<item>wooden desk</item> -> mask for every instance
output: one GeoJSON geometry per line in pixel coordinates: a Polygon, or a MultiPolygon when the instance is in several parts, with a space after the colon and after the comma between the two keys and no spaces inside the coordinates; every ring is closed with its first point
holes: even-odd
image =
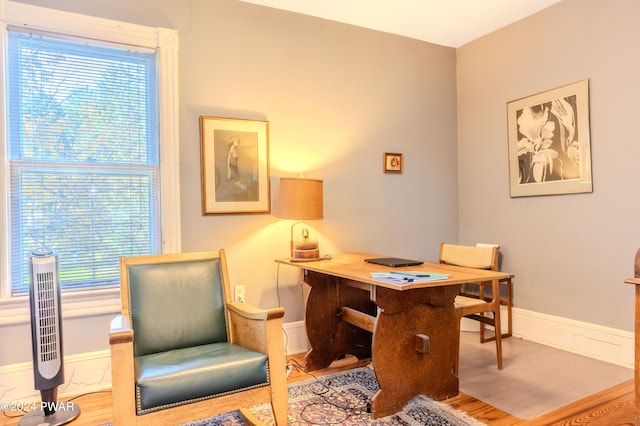
{"type": "Polygon", "coordinates": [[[454,301],[462,283],[501,280],[511,277],[505,273],[433,263],[401,268],[392,268],[366,263],[364,258],[384,256],[362,253],[335,255],[333,259],[310,262],[292,262],[287,259],[275,261],[303,269],[305,282],[311,287],[306,310],[306,329],[311,348],[306,357],[307,369],[314,370],[327,367],[334,360],[350,353],[361,359],[371,357],[380,389],[372,400],[372,418],[379,418],[401,411],[405,404],[416,395],[423,394],[437,400],[442,400],[458,394],[458,378],[453,371],[459,348],[459,325],[454,308],[454,301]],[[448,280],[405,284],[385,282],[372,279],[370,273],[390,271],[414,270],[449,274],[448,280]]]}

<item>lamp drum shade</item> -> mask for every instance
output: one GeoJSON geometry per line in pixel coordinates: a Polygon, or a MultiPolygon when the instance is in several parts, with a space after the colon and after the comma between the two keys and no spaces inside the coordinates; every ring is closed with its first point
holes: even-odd
{"type": "Polygon", "coordinates": [[[317,220],[323,218],[323,180],[300,178],[281,178],[276,212],[275,216],[284,219],[307,220],[317,220]]]}

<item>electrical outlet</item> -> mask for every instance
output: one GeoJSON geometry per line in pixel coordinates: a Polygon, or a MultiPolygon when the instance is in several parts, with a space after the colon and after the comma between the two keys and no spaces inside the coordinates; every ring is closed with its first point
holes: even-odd
{"type": "Polygon", "coordinates": [[[236,285],[234,288],[234,299],[236,302],[245,303],[245,286],[243,285],[236,285]]]}

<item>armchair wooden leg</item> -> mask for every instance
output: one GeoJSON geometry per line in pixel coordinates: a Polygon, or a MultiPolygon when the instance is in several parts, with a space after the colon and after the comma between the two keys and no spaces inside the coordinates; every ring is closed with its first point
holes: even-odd
{"type": "Polygon", "coordinates": [[[244,408],[239,410],[239,412],[242,417],[246,422],[247,423],[252,426],[266,426],[266,424],[259,419],[254,415],[246,408],[244,408]]]}
{"type": "Polygon", "coordinates": [[[278,426],[286,426],[288,423],[289,398],[287,384],[285,375],[285,380],[281,380],[277,383],[271,383],[271,409],[273,412],[273,416],[278,426]]]}
{"type": "Polygon", "coordinates": [[[267,335],[269,339],[268,352],[269,359],[270,379],[271,405],[276,426],[287,426],[288,422],[288,391],[286,371],[286,366],[285,347],[282,332],[282,325],[281,321],[277,323],[273,322],[267,322],[267,335]]]}
{"type": "Polygon", "coordinates": [[[288,423],[288,408],[286,403],[287,401],[283,401],[283,398],[274,398],[271,403],[276,425],[281,426],[286,426],[288,423]]]}

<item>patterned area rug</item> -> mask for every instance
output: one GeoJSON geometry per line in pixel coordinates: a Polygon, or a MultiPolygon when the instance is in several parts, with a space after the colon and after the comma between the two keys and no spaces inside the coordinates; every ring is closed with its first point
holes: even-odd
{"type": "MultiPolygon", "coordinates": [[[[484,424],[459,411],[454,410],[447,405],[422,396],[415,397],[404,407],[403,411],[387,417],[373,420],[367,409],[372,397],[378,391],[378,384],[371,368],[364,367],[289,385],[289,425],[332,425],[353,426],[372,425],[381,426],[385,425],[410,426],[461,426],[465,425],[480,426],[484,424]]],[[[188,423],[184,426],[244,426],[245,422],[236,411],[207,419],[188,423]]],[[[269,403],[249,408],[251,412],[268,425],[274,424],[269,403]]]]}

